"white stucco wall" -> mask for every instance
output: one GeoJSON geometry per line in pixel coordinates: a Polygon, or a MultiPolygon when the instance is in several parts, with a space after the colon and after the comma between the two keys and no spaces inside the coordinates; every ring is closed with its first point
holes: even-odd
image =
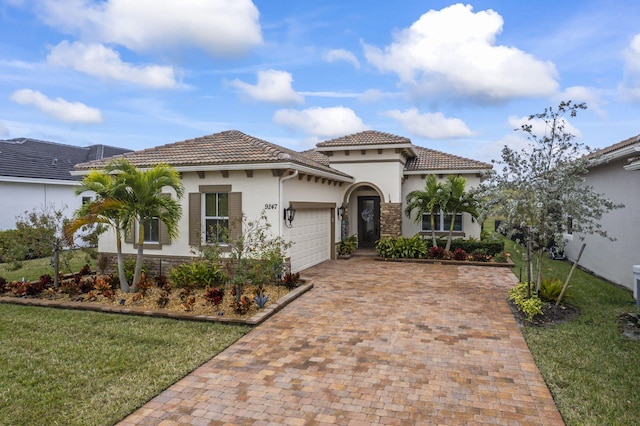
{"type": "Polygon", "coordinates": [[[640,171],[625,171],[622,167],[628,164],[625,158],[598,167],[592,168],[586,177],[586,184],[593,186],[596,192],[601,193],[615,203],[624,203],[624,208],[611,211],[602,218],[601,224],[610,236],[617,239],[613,242],[596,235],[589,235],[583,236],[576,234],[572,236],[565,249],[565,253],[569,259],[575,260],[584,241],[587,245],[580,261],[581,266],[608,280],[631,289],[633,285],[632,265],[640,263],[640,171]],[[585,237],[583,242],[579,237],[585,237]]]}
{"type": "MultiPolygon", "coordinates": [[[[408,175],[402,187],[403,214],[402,231],[403,235],[409,237],[413,236],[421,231],[421,222],[415,222],[415,211],[410,219],[404,215],[404,210],[406,206],[406,197],[412,190],[424,190],[425,180],[421,175],[408,175]]],[[[481,230],[480,224],[476,221],[473,221],[471,215],[464,213],[462,228],[466,238],[470,237],[479,239],[481,230]]],[[[480,178],[475,174],[461,174],[461,176],[467,180],[466,187],[467,191],[480,184],[480,178]]],[[[437,180],[443,183],[446,179],[446,174],[437,180]]]]}
{"type": "Polygon", "coordinates": [[[75,196],[76,181],[49,181],[42,179],[25,179],[21,182],[14,178],[0,177],[0,200],[2,200],[2,208],[0,208],[0,230],[15,229],[16,217],[30,211],[52,205],[57,209],[63,209],[66,216],[71,217],[76,209],[81,206],[82,196],[75,196]]]}

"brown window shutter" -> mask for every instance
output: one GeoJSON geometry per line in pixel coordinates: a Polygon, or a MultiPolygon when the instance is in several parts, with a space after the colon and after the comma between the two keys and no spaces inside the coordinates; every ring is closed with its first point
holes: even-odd
{"type": "Polygon", "coordinates": [[[235,239],[241,236],[242,230],[242,193],[238,192],[230,192],[229,195],[229,238],[235,239]]]}
{"type": "Polygon", "coordinates": [[[201,224],[202,220],[201,211],[201,193],[189,193],[189,245],[196,246],[201,246],[201,224]]]}
{"type": "Polygon", "coordinates": [[[133,221],[132,225],[131,223],[128,230],[125,234],[124,242],[128,244],[134,244],[135,242],[135,224],[137,224],[137,222],[133,221]]]}
{"type": "MultiPolygon", "coordinates": [[[[168,231],[167,227],[164,222],[160,221],[159,222],[159,243],[162,245],[167,245],[171,243],[171,239],[169,237],[168,231]]],[[[171,194],[167,193],[161,193],[160,196],[165,197],[171,198],[171,194]]]]}

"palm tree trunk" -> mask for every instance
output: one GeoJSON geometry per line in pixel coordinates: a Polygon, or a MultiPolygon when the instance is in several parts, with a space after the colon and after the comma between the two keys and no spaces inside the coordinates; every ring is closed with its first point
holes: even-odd
{"type": "Polygon", "coordinates": [[[455,224],[455,219],[456,213],[455,211],[451,213],[451,219],[449,231],[446,245],[445,250],[448,251],[450,250],[452,239],[452,235],[455,224]]]}
{"type": "Polygon", "coordinates": [[[122,236],[119,229],[117,229],[116,232],[117,257],[117,267],[121,290],[126,293],[130,291],[129,285],[127,281],[124,266],[122,252],[122,236]]]}
{"type": "Polygon", "coordinates": [[[435,223],[434,214],[435,213],[431,212],[430,217],[431,231],[432,243],[432,247],[437,247],[437,245],[435,233],[435,223]]]}
{"type": "Polygon", "coordinates": [[[138,236],[138,244],[136,264],[133,278],[131,286],[131,292],[137,292],[137,285],[140,279],[142,271],[143,257],[144,233],[144,228],[142,222],[143,221],[139,221],[138,228],[139,229],[138,236]]]}

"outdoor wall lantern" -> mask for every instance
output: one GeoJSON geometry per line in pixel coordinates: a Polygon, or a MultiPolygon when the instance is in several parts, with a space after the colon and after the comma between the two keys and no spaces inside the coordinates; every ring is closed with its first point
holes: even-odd
{"type": "Polygon", "coordinates": [[[346,209],[344,205],[343,205],[338,208],[337,209],[337,213],[340,218],[343,218],[345,213],[346,209]]]}
{"type": "Polygon", "coordinates": [[[292,223],[295,217],[296,209],[292,206],[290,205],[289,207],[284,209],[284,216],[285,224],[288,228],[292,228],[292,223]]]}

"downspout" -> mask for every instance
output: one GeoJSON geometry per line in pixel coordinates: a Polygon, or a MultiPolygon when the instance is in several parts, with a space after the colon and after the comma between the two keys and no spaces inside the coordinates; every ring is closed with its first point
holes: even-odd
{"type": "MultiPolygon", "coordinates": [[[[294,173],[290,175],[281,177],[279,180],[279,202],[280,210],[284,210],[284,199],[283,182],[290,179],[295,178],[299,174],[298,170],[294,170],[294,173]]],[[[280,224],[280,231],[279,233],[281,238],[284,238],[284,219],[281,212],[279,211],[280,216],[282,221],[280,224]]]]}

